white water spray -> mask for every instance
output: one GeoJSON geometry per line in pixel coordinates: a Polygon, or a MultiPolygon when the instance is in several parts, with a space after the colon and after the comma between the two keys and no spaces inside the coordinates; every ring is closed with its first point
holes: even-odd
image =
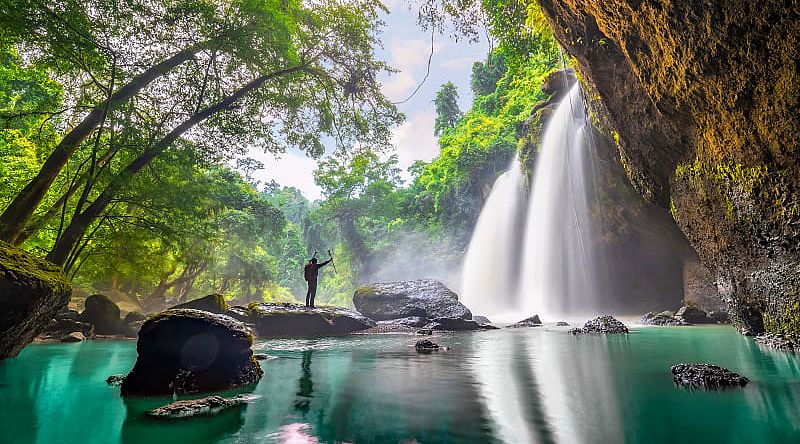
{"type": "Polygon", "coordinates": [[[514,175],[513,168],[500,177],[482,211],[466,256],[461,289],[464,303],[476,313],[503,319],[522,318],[535,314],[553,320],[589,314],[603,307],[599,296],[604,292],[596,271],[596,257],[592,247],[594,232],[589,213],[589,201],[594,189],[595,156],[591,144],[587,142],[586,119],[582,102],[580,86],[576,83],[558,105],[546,127],[536,165],[529,197],[523,238],[516,229],[520,200],[518,192],[496,192],[506,185],[504,175],[514,175]]]}

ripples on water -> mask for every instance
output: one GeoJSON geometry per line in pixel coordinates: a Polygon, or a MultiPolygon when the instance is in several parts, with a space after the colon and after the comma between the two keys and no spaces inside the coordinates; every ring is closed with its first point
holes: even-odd
{"type": "Polygon", "coordinates": [[[217,416],[170,422],[156,421],[142,415],[145,410],[167,403],[169,399],[122,400],[116,387],[108,387],[103,380],[110,374],[128,372],[135,358],[134,342],[95,342],[30,346],[17,358],[0,363],[0,443],[227,443],[396,442],[621,443],[724,442],[729,443],[800,442],[800,361],[795,355],[763,350],[728,327],[693,327],[689,328],[641,328],[626,336],[573,336],[560,331],[540,329],[453,334],[433,337],[436,342],[450,347],[450,351],[418,355],[413,348],[414,336],[392,335],[257,341],[255,350],[277,358],[260,362],[266,375],[256,387],[231,393],[251,392],[259,397],[240,409],[227,411],[217,416]],[[752,382],[743,389],[721,392],[687,391],[674,386],[668,369],[673,363],[711,361],[748,376],[752,382]]]}

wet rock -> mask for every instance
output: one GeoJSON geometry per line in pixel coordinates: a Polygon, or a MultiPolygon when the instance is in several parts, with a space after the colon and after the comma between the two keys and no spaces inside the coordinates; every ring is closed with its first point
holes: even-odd
{"type": "Polygon", "coordinates": [[[206,311],[213,313],[224,314],[230,309],[223,295],[219,294],[211,294],[206,296],[177,305],[171,308],[178,309],[194,309],[206,311]]]}
{"type": "Polygon", "coordinates": [[[377,325],[396,325],[408,327],[422,327],[428,324],[430,322],[427,318],[415,316],[403,318],[383,321],[377,321],[377,325]]]}
{"type": "Polygon", "coordinates": [[[71,287],[61,268],[4,242],[0,242],[0,360],[15,356],[38,335],[43,332],[52,319],[67,306],[71,293],[71,287]]]}
{"type": "Polygon", "coordinates": [[[728,313],[720,310],[715,310],[717,311],[712,311],[708,312],[708,316],[717,323],[722,324],[730,324],[730,317],[728,313]]]}
{"type": "Polygon", "coordinates": [[[570,330],[570,333],[575,334],[604,334],[629,333],[627,326],[612,316],[608,315],[604,315],[588,321],[580,328],[575,328],[570,330]]]}
{"type": "Polygon", "coordinates": [[[479,324],[490,324],[492,323],[488,317],[477,315],[473,315],[472,320],[478,323],[479,324]]]}
{"type": "Polygon", "coordinates": [[[64,309],[53,318],[58,321],[62,320],[66,320],[79,321],[80,319],[80,314],[78,311],[70,309],[64,309]]]}
{"type": "Polygon", "coordinates": [[[682,326],[689,325],[683,318],[679,318],[672,311],[664,311],[659,313],[653,312],[646,313],[639,322],[644,325],[669,326],[682,326]]]}
{"type": "Polygon", "coordinates": [[[432,335],[433,331],[432,329],[419,329],[421,330],[417,330],[416,334],[423,335],[432,335]]]}
{"type": "Polygon", "coordinates": [[[435,351],[440,349],[439,345],[427,339],[416,341],[415,345],[415,350],[420,351],[426,352],[435,351]]]}
{"type": "Polygon", "coordinates": [[[684,363],[671,366],[671,371],[674,376],[674,383],[691,388],[712,389],[719,389],[739,387],[743,387],[748,383],[749,379],[722,367],[716,365],[704,363],[694,364],[687,364],[684,363]]]}
{"type": "Polygon", "coordinates": [[[124,326],[120,317],[120,310],[118,306],[106,296],[99,294],[95,294],[88,297],[85,301],[85,308],[81,315],[81,321],[94,325],[94,330],[96,334],[103,335],[112,335],[124,333],[124,326]]]}
{"type": "Polygon", "coordinates": [[[690,324],[712,324],[717,322],[708,316],[708,314],[703,310],[699,308],[690,306],[682,306],[678,311],[675,316],[680,319],[690,324]]]}
{"type": "Polygon", "coordinates": [[[73,332],[63,336],[60,340],[60,342],[65,343],[75,343],[84,341],[87,338],[80,332],[73,332]]]}
{"type": "Polygon", "coordinates": [[[737,329],[737,330],[741,335],[746,336],[755,336],[755,335],[750,329],[745,326],[742,326],[737,329]]]}
{"type": "Polygon", "coordinates": [[[62,337],[74,332],[81,332],[85,338],[90,338],[94,336],[94,326],[91,324],[70,319],[53,319],[47,326],[44,332],[45,335],[49,337],[62,337]]]}
{"type": "Polygon", "coordinates": [[[755,337],[755,341],[760,345],[779,350],[792,352],[798,350],[798,343],[791,337],[778,333],[764,333],[755,337]]]}
{"type": "Polygon", "coordinates": [[[260,361],[271,360],[277,358],[274,356],[272,356],[265,354],[258,353],[260,354],[255,354],[253,355],[256,360],[260,361]]]}
{"type": "Polygon", "coordinates": [[[253,342],[252,331],[244,324],[228,316],[190,309],[173,309],[151,316],[142,326],[138,335],[136,363],[122,385],[122,396],[145,396],[208,392],[226,390],[248,385],[257,382],[264,373],[254,358],[251,347],[253,342]]]}
{"type": "Polygon", "coordinates": [[[486,324],[479,324],[473,320],[469,320],[461,318],[445,318],[441,317],[432,319],[425,327],[427,329],[449,331],[463,331],[485,329],[496,329],[496,327],[486,324]]]}
{"type": "Polygon", "coordinates": [[[252,395],[239,395],[231,398],[226,398],[219,396],[211,396],[199,399],[187,400],[179,400],[152,410],[147,412],[147,416],[163,419],[177,419],[195,417],[200,416],[213,415],[230,408],[243,405],[254,398],[252,395]]]}
{"type": "Polygon", "coordinates": [[[249,322],[250,312],[247,307],[241,306],[234,306],[229,308],[229,309],[225,314],[243,322],[249,322]]]}
{"type": "Polygon", "coordinates": [[[143,324],[146,320],[146,316],[139,312],[129,312],[123,320],[124,330],[125,328],[125,334],[129,336],[136,336],[136,335],[143,324]]]}
{"type": "Polygon", "coordinates": [[[360,287],[354,292],[353,302],[356,309],[368,317],[379,321],[403,318],[415,316],[431,319],[439,317],[446,318],[459,318],[467,320],[472,318],[471,312],[462,304],[458,300],[458,296],[439,281],[426,279],[383,283],[374,283],[360,287]]]}
{"type": "Polygon", "coordinates": [[[516,328],[537,327],[542,326],[542,323],[538,315],[534,315],[530,317],[516,323],[508,326],[507,328],[516,328]]]}
{"type": "Polygon", "coordinates": [[[337,307],[320,307],[310,308],[303,305],[284,303],[253,303],[248,306],[248,314],[245,318],[247,323],[252,323],[260,337],[318,336],[339,335],[365,330],[376,325],[374,321],[355,311],[337,307]]]}
{"type": "Polygon", "coordinates": [[[107,384],[113,386],[117,386],[121,385],[124,381],[125,377],[126,376],[122,374],[118,374],[116,375],[112,375],[107,378],[106,381],[107,384]]]}
{"type": "Polygon", "coordinates": [[[556,326],[569,326],[569,323],[562,321],[558,321],[556,324],[556,326]]]}

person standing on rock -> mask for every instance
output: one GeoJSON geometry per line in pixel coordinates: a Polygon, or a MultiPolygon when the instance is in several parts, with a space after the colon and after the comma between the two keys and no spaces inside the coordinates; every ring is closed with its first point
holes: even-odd
{"type": "Polygon", "coordinates": [[[319,263],[316,257],[312,257],[309,262],[304,268],[304,278],[308,284],[308,290],[306,296],[306,301],[305,306],[313,308],[314,306],[314,301],[316,294],[318,273],[319,269],[331,262],[333,259],[332,257],[325,262],[319,263]]]}

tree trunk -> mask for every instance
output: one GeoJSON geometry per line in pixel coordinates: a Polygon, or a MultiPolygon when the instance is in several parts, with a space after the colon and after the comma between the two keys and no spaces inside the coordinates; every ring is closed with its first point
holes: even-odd
{"type": "Polygon", "coordinates": [[[45,162],[40,171],[23,189],[14,199],[0,216],[0,239],[10,243],[15,243],[52,184],[84,139],[90,135],[104,120],[105,113],[116,110],[132,97],[155,80],[177,66],[190,59],[198,52],[209,46],[209,41],[185,49],[141,73],[125,85],[121,87],[106,100],[95,106],[89,114],[63,138],[45,162]]]}
{"type": "Polygon", "coordinates": [[[83,236],[90,225],[107,207],[129,178],[136,174],[158,155],[164,151],[182,135],[191,128],[213,115],[228,108],[251,91],[256,89],[269,80],[301,70],[303,66],[296,66],[268,74],[255,79],[221,101],[193,115],[175,128],[162,139],[142,153],[114,177],[104,191],[80,214],[73,218],[46,258],[57,265],[64,265],[74,247],[83,236]]]}

